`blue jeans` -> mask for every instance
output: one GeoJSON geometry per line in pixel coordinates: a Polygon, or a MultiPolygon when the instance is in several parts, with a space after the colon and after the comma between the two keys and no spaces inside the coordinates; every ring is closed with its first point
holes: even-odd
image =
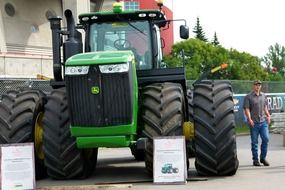
{"type": "Polygon", "coordinates": [[[250,127],[251,143],[252,159],[254,160],[258,160],[258,136],[260,135],[262,141],[261,146],[261,150],[260,159],[265,159],[267,154],[268,145],[269,139],[269,131],[267,122],[263,121],[265,122],[258,123],[254,123],[254,127],[250,127]]]}

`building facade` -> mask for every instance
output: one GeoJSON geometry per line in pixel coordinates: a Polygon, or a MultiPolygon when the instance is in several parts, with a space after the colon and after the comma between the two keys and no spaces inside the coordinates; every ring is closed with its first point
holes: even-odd
{"type": "MultiPolygon", "coordinates": [[[[53,77],[52,70],[52,56],[50,23],[49,25],[48,17],[57,15],[62,17],[64,10],[68,9],[72,10],[76,20],[77,15],[84,12],[111,11],[114,0],[0,0],[0,78],[35,78],[39,74],[49,77],[53,77]]],[[[146,1],[142,0],[125,0],[124,3],[125,9],[158,9],[155,0],[150,0],[146,1]]],[[[173,28],[171,24],[169,30],[163,31],[162,35],[166,44],[164,50],[165,54],[169,52],[173,43],[173,28]]],[[[166,14],[168,19],[172,19],[172,12],[166,3],[166,7],[163,8],[166,14]]],[[[172,0],[167,1],[171,8],[172,0]]]]}

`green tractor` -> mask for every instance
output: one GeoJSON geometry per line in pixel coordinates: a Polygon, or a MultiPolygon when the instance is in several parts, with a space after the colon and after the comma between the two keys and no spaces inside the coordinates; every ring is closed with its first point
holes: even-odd
{"type": "MultiPolygon", "coordinates": [[[[166,19],[164,14],[159,10],[122,11],[121,6],[115,6],[113,12],[101,12],[81,14],[79,18],[79,24],[75,25],[71,10],[64,11],[68,28],[61,28],[61,17],[55,17],[50,19],[52,34],[54,79],[50,81],[53,89],[49,95],[37,90],[11,91],[4,95],[0,104],[0,143],[12,143],[35,142],[36,170],[37,179],[47,175],[55,179],[75,179],[88,177],[93,171],[96,166],[98,147],[129,147],[136,160],[144,160],[148,172],[151,176],[153,172],[153,137],[185,135],[187,143],[191,140],[189,131],[194,130],[194,148],[196,159],[195,164],[198,174],[207,176],[226,175],[235,175],[238,165],[236,146],[232,91],[231,85],[224,81],[199,80],[194,86],[194,90],[189,94],[186,84],[184,68],[167,68],[162,58],[162,47],[160,33],[171,21],[166,19]],[[82,29],[85,35],[84,48],[81,34],[77,29],[82,29]],[[194,129],[189,126],[190,121],[196,125],[194,129]]],[[[188,39],[189,31],[186,25],[181,25],[180,30],[180,38],[188,39]]]]}
{"type": "Polygon", "coordinates": [[[165,163],[161,169],[161,173],[163,174],[167,174],[178,173],[179,169],[174,167],[173,167],[171,163],[167,163],[166,165],[165,163]]]}

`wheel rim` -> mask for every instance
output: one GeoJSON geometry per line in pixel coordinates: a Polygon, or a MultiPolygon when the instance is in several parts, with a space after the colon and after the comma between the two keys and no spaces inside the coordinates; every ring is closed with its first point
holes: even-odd
{"type": "Polygon", "coordinates": [[[194,138],[194,124],[192,122],[188,121],[189,122],[184,122],[182,126],[183,130],[183,135],[184,135],[186,140],[189,140],[194,138]]]}
{"type": "Polygon", "coordinates": [[[35,125],[35,130],[34,134],[35,138],[34,141],[35,139],[35,146],[37,157],[43,160],[44,159],[43,146],[43,129],[42,122],[43,116],[43,112],[41,112],[37,115],[35,125]]]}

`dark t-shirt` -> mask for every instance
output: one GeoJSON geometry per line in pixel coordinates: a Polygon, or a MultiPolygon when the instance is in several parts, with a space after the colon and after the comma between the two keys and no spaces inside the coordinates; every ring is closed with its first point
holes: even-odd
{"type": "Polygon", "coordinates": [[[256,92],[252,92],[245,96],[243,108],[248,108],[250,111],[251,116],[252,120],[256,123],[263,122],[266,120],[265,111],[265,107],[267,106],[267,102],[265,94],[262,92],[260,92],[259,96],[254,93],[256,92]]]}

